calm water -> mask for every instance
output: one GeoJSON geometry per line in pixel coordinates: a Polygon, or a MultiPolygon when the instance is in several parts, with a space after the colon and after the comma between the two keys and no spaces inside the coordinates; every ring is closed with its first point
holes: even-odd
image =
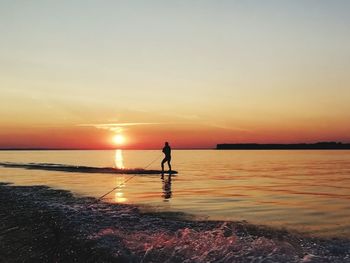
{"type": "MultiPolygon", "coordinates": [[[[186,212],[210,219],[245,220],[254,223],[285,227],[317,235],[350,237],[350,151],[227,151],[205,150],[173,150],[173,168],[180,173],[169,180],[167,176],[162,180],[158,175],[139,175],[106,197],[106,201],[138,204],[149,206],[156,211],[179,211],[186,212]]],[[[0,151],[0,161],[28,163],[32,162],[66,164],[105,167],[143,168],[159,156],[161,151],[116,151],[0,151]]],[[[50,171],[28,170],[16,168],[0,168],[0,182],[13,182],[19,185],[47,185],[58,188],[70,190],[79,195],[98,197],[124,181],[131,175],[73,173],[50,171]]],[[[160,159],[147,168],[152,169],[159,169],[160,159]]]]}

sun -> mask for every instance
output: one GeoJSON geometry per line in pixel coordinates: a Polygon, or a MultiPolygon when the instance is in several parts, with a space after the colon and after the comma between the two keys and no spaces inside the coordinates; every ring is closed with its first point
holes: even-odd
{"type": "Polygon", "coordinates": [[[113,140],[114,144],[119,145],[123,145],[125,142],[125,138],[124,136],[120,134],[117,134],[113,136],[113,140]]]}

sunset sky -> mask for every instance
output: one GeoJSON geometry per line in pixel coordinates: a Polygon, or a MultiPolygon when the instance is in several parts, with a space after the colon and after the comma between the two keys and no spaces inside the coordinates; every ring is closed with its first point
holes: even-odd
{"type": "Polygon", "coordinates": [[[204,0],[156,1],[68,1],[0,1],[0,148],[112,148],[117,146],[114,136],[120,133],[125,140],[120,147],[133,149],[160,148],[166,139],[175,148],[196,148],[215,147],[216,143],[231,142],[285,143],[302,142],[333,141],[350,142],[350,1],[325,0],[208,1],[204,0]]]}

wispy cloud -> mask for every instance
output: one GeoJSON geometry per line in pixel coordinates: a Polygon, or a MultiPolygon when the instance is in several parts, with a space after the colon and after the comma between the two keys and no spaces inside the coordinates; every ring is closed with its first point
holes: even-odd
{"type": "Polygon", "coordinates": [[[80,124],[77,126],[90,127],[94,127],[98,129],[102,129],[109,130],[115,132],[122,132],[125,127],[135,126],[150,125],[156,125],[161,123],[147,122],[132,122],[130,123],[110,123],[92,124],[80,124]]]}
{"type": "Polygon", "coordinates": [[[251,130],[249,129],[233,126],[221,125],[223,124],[208,123],[210,124],[206,124],[209,126],[221,129],[236,131],[243,132],[251,132],[251,130]]]}

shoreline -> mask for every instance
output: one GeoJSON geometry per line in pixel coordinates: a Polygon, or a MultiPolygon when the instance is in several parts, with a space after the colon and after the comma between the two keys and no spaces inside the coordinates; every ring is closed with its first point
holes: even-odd
{"type": "Polygon", "coordinates": [[[313,237],[294,232],[264,226],[254,225],[245,222],[221,221],[195,221],[168,216],[163,213],[142,213],[137,206],[132,205],[97,202],[95,198],[76,197],[69,191],[52,189],[46,186],[16,186],[0,182],[0,262],[22,262],[26,261],[47,262],[201,262],[209,261],[226,262],[350,262],[350,239],[334,238],[330,239],[313,237]]]}
{"type": "Polygon", "coordinates": [[[219,150],[350,150],[350,143],[334,142],[319,142],[317,143],[305,143],[283,144],[279,143],[271,144],[249,143],[227,143],[217,144],[216,149],[219,150]]]}

